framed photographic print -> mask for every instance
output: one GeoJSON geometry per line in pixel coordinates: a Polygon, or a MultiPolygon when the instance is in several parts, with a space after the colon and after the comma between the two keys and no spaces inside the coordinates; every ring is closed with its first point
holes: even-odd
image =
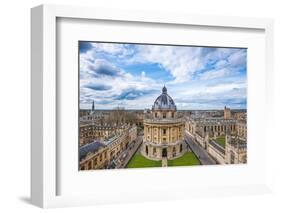
{"type": "Polygon", "coordinates": [[[247,160],[247,115],[246,104],[247,96],[246,92],[247,48],[208,47],[153,44],[115,43],[84,41],[79,41],[79,73],[80,77],[79,104],[79,170],[106,169],[158,167],[227,164],[245,164],[247,160]]]}
{"type": "Polygon", "coordinates": [[[102,203],[135,202],[147,200],[162,200],[214,195],[224,195],[262,193],[270,191],[270,156],[269,152],[271,116],[273,104],[271,93],[273,73],[272,62],[272,20],[265,19],[205,16],[194,16],[183,14],[165,14],[140,11],[103,10],[95,8],[73,7],[44,5],[32,9],[32,163],[31,197],[34,204],[43,207],[85,205],[102,203]]]}

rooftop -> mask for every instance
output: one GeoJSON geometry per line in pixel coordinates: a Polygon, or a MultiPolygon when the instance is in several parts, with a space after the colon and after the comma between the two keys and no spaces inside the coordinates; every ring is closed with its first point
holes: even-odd
{"type": "Polygon", "coordinates": [[[94,153],[98,151],[100,149],[106,146],[102,143],[98,141],[94,141],[92,142],[87,144],[81,147],[80,146],[79,152],[79,156],[80,160],[84,158],[85,158],[88,153],[94,153]]]}

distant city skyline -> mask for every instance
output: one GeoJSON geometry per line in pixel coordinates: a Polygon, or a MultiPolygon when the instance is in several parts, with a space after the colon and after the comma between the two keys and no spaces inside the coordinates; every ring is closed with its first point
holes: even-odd
{"type": "Polygon", "coordinates": [[[243,48],[220,48],[206,47],[132,44],[116,43],[107,43],[87,42],[79,41],[80,67],[79,66],[80,77],[80,109],[91,109],[93,99],[94,100],[96,109],[112,109],[118,107],[123,107],[126,109],[140,109],[151,108],[154,101],[161,93],[164,85],[168,88],[168,93],[173,99],[176,105],[179,110],[201,110],[218,109],[222,110],[225,106],[235,109],[247,109],[247,49],[243,48]]]}

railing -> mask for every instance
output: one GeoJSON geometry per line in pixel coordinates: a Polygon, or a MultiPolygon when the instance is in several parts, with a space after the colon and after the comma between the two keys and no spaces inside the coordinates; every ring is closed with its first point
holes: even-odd
{"type": "Polygon", "coordinates": [[[145,144],[149,144],[155,146],[172,146],[182,143],[182,141],[178,140],[179,141],[171,142],[159,142],[161,143],[156,142],[158,143],[149,141],[144,141],[145,144]]]}
{"type": "Polygon", "coordinates": [[[184,120],[180,118],[168,118],[164,119],[144,119],[144,123],[162,123],[160,124],[164,123],[162,124],[167,123],[174,123],[183,122],[184,120]]]}

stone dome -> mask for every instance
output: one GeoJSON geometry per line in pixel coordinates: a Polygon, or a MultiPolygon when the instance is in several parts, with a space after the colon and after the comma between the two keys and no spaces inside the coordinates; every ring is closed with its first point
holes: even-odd
{"type": "Polygon", "coordinates": [[[176,110],[176,106],[172,98],[168,95],[167,90],[168,89],[164,86],[162,89],[162,94],[158,97],[157,98],[154,103],[152,107],[152,110],[176,110]]]}

